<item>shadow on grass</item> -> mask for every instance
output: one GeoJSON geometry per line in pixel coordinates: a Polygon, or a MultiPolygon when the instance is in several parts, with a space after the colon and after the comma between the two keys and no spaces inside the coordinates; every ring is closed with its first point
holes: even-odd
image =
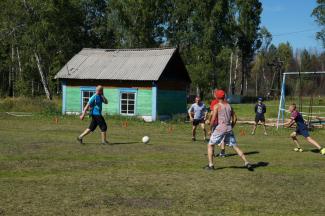
{"type": "Polygon", "coordinates": [[[311,150],[307,150],[313,153],[315,153],[319,154],[320,152],[321,151],[317,149],[313,149],[311,150]]]}
{"type": "Polygon", "coordinates": [[[115,142],[109,144],[111,145],[120,145],[135,144],[141,144],[141,142],[129,141],[131,142],[115,142]]]}
{"type": "Polygon", "coordinates": [[[136,144],[141,144],[141,142],[131,141],[129,142],[112,142],[111,144],[111,142],[108,144],[102,144],[99,142],[88,142],[84,143],[84,145],[91,144],[95,144],[103,146],[116,145],[121,145],[136,144]]]}
{"type": "MultiPolygon", "coordinates": [[[[257,168],[261,167],[265,167],[269,165],[269,163],[267,162],[257,162],[259,163],[251,164],[251,168],[247,170],[252,171],[253,171],[257,168]]],[[[244,166],[230,166],[228,167],[221,167],[215,168],[215,170],[219,170],[231,168],[229,169],[248,169],[244,166]]]]}
{"type": "MultiPolygon", "coordinates": [[[[249,152],[244,152],[244,155],[251,155],[261,153],[258,151],[253,151],[249,152]]],[[[226,154],[226,157],[237,156],[237,153],[232,153],[230,154],[226,154]]]]}

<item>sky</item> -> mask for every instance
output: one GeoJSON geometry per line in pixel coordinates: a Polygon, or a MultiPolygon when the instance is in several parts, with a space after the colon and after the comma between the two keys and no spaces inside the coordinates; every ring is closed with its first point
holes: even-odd
{"type": "Polygon", "coordinates": [[[272,33],[273,37],[272,43],[276,45],[282,42],[288,42],[292,45],[294,49],[315,49],[318,51],[324,51],[321,42],[316,40],[315,33],[320,30],[320,28],[311,16],[312,11],[317,5],[315,0],[261,0],[263,7],[263,11],[262,16],[261,25],[266,27],[272,33]]]}

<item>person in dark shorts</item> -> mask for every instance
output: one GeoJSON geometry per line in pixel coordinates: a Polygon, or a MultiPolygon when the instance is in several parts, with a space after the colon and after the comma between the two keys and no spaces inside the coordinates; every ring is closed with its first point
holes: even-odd
{"type": "Polygon", "coordinates": [[[198,125],[200,125],[204,133],[204,140],[206,140],[206,134],[205,123],[207,115],[207,110],[205,104],[201,102],[201,99],[198,95],[195,99],[195,103],[191,105],[191,106],[188,111],[188,114],[193,126],[192,129],[192,140],[195,141],[196,141],[196,129],[198,125]]]}
{"type": "Polygon", "coordinates": [[[103,87],[99,85],[99,86],[96,87],[96,94],[93,95],[89,100],[82,113],[80,117],[81,120],[83,120],[85,116],[88,109],[90,109],[91,122],[89,126],[81,135],[77,137],[78,142],[81,144],[83,143],[83,138],[91,132],[93,132],[99,125],[99,127],[101,131],[101,140],[102,144],[108,144],[108,142],[106,138],[107,129],[107,125],[102,115],[102,103],[106,104],[109,102],[108,101],[104,95],[103,91],[103,87]]]}
{"type": "Polygon", "coordinates": [[[264,130],[264,135],[267,135],[265,123],[265,118],[264,114],[266,113],[266,106],[263,102],[263,100],[260,96],[258,99],[258,103],[256,104],[254,109],[255,113],[255,122],[253,128],[252,135],[254,135],[258,124],[260,122],[262,123],[264,130]]]}
{"type": "Polygon", "coordinates": [[[298,112],[296,108],[296,104],[291,104],[289,107],[289,111],[291,112],[291,116],[290,121],[282,125],[289,127],[289,128],[293,126],[296,122],[296,131],[290,134],[290,135],[297,147],[297,151],[302,151],[302,149],[299,144],[297,137],[297,135],[300,135],[304,137],[308,142],[316,147],[321,153],[323,148],[312,138],[310,137],[308,129],[303,118],[303,117],[300,112],[298,112]]]}

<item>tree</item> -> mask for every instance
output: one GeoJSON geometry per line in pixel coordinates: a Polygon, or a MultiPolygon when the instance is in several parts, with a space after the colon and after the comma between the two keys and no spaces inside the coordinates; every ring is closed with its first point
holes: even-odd
{"type": "Polygon", "coordinates": [[[314,18],[315,16],[316,21],[320,26],[322,29],[316,34],[316,38],[322,41],[324,47],[325,49],[325,0],[317,0],[317,7],[313,10],[312,15],[314,18]]]}
{"type": "Polygon", "coordinates": [[[240,94],[243,95],[244,93],[244,89],[245,81],[247,82],[249,75],[249,65],[252,60],[256,50],[261,46],[261,42],[259,39],[259,27],[261,19],[260,16],[262,12],[262,3],[258,0],[237,0],[238,14],[238,21],[237,19],[238,27],[238,40],[237,44],[240,50],[241,54],[241,63],[242,67],[241,76],[241,87],[240,94]]]}

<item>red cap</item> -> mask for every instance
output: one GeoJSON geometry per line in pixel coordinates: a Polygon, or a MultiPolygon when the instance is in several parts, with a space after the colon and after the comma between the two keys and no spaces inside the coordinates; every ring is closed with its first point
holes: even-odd
{"type": "Polygon", "coordinates": [[[215,95],[217,98],[218,99],[224,99],[225,97],[225,92],[222,90],[217,90],[216,92],[215,90],[215,95]]]}

